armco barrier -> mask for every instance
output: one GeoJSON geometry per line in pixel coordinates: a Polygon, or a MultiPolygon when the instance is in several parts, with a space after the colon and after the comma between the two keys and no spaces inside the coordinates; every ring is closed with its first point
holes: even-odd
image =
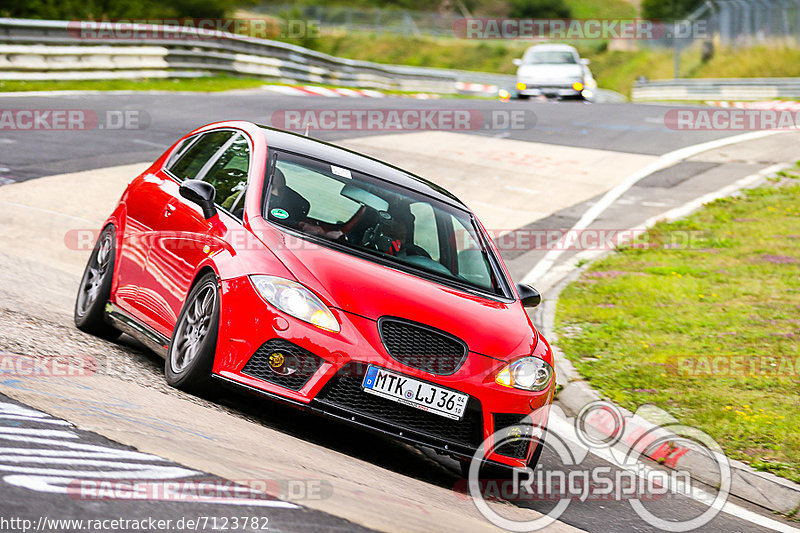
{"type": "Polygon", "coordinates": [[[689,101],[726,100],[749,101],[779,99],[795,99],[800,98],[800,78],[757,78],[737,79],[692,79],[658,80],[635,83],[632,92],[632,101],[689,101]]]}
{"type": "MultiPolygon", "coordinates": [[[[218,31],[205,32],[200,36],[190,29],[169,28],[172,35],[179,34],[179,38],[157,38],[136,39],[118,36],[99,39],[82,39],[75,31],[75,22],[0,18],[0,80],[35,80],[134,78],[139,77],[178,77],[223,74],[257,77],[272,81],[330,84],[338,86],[443,93],[456,93],[456,82],[462,82],[489,85],[494,89],[513,86],[515,77],[485,73],[379,64],[335,57],[290,44],[218,31]]],[[[164,26],[147,26],[155,35],[162,35],[168,32],[164,26]]]]}

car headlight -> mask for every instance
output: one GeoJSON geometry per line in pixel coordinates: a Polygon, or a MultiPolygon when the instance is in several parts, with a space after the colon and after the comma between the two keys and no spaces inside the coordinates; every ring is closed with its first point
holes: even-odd
{"type": "Polygon", "coordinates": [[[517,360],[505,366],[497,375],[495,381],[502,386],[537,392],[545,389],[550,383],[554,374],[553,369],[548,363],[538,357],[528,356],[517,360]]]}
{"type": "Polygon", "coordinates": [[[329,308],[312,292],[301,284],[284,278],[264,275],[251,275],[250,279],[257,290],[266,301],[278,309],[294,317],[326,330],[334,332],[340,332],[340,325],[329,308]]]}

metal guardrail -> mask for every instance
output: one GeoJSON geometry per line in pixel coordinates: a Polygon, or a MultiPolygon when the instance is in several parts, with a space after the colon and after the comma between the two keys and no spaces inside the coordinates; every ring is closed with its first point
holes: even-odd
{"type": "Polygon", "coordinates": [[[756,78],[732,79],[692,79],[658,80],[635,83],[632,92],[632,101],[692,101],[715,100],[736,100],[749,101],[773,99],[800,99],[800,78],[756,78]]]}
{"type": "Polygon", "coordinates": [[[124,31],[110,31],[102,38],[82,38],[79,33],[79,22],[52,21],[0,18],[0,80],[39,80],[206,76],[217,74],[227,74],[256,77],[286,83],[313,83],[376,89],[454,93],[457,82],[488,84],[496,87],[513,86],[514,77],[487,73],[379,64],[335,57],[286,43],[217,31],[198,32],[188,28],[157,26],[140,26],[153,34],[143,38],[123,36],[124,31]]]}

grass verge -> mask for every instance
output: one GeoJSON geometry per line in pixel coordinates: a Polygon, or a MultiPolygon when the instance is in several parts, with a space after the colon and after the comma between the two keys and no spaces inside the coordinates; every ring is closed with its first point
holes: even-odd
{"type": "Polygon", "coordinates": [[[683,423],[698,427],[716,439],[730,457],[800,483],[800,270],[800,167],[779,177],[780,186],[761,186],[734,197],[717,200],[683,220],[655,225],[638,243],[623,247],[595,264],[561,293],[556,320],[560,346],[578,370],[599,392],[633,412],[644,403],[654,404],[674,415],[683,423]]]}

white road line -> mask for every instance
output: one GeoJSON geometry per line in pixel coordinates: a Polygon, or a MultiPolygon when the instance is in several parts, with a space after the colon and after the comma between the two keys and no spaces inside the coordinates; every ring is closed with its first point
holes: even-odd
{"type": "MultiPolygon", "coordinates": [[[[788,164],[776,164],[751,175],[746,176],[729,185],[683,204],[677,207],[649,218],[642,225],[626,229],[620,233],[632,235],[638,233],[660,221],[671,221],[685,216],[698,209],[703,205],[719,198],[725,197],[751,185],[779,170],[785,168],[788,164]]],[[[574,269],[577,263],[591,261],[605,254],[608,250],[595,248],[581,251],[575,254],[570,261],[551,268],[537,281],[537,287],[543,290],[552,288],[574,269]]]]}
{"type": "Polygon", "coordinates": [[[77,438],[77,435],[68,431],[43,429],[8,427],[0,427],[0,438],[8,434],[15,435],[20,435],[42,437],[77,438]]]}
{"type": "MultiPolygon", "coordinates": [[[[22,420],[30,422],[51,424],[56,425],[71,426],[72,424],[64,420],[45,418],[35,417],[20,415],[0,414],[0,420],[22,420]]],[[[1,449],[0,453],[2,453],[1,449]]]]}
{"type": "Polygon", "coordinates": [[[87,451],[58,450],[54,449],[18,448],[9,447],[0,447],[0,457],[5,457],[11,454],[30,456],[77,458],[85,458],[89,457],[99,459],[103,458],[110,459],[157,460],[166,462],[169,460],[158,457],[138,452],[128,452],[124,450],[109,449],[107,452],[87,451]]]}
{"type": "Polygon", "coordinates": [[[557,260],[570,245],[577,234],[582,230],[587,228],[603,212],[633,186],[640,181],[655,172],[682,160],[706,151],[775,134],[781,132],[777,130],[766,130],[747,133],[686,147],[663,155],[656,161],[644,167],[610,190],[594,205],[587,210],[570,231],[566,232],[562,245],[548,251],[545,255],[522,279],[522,283],[533,284],[551,269],[557,260]]]}

